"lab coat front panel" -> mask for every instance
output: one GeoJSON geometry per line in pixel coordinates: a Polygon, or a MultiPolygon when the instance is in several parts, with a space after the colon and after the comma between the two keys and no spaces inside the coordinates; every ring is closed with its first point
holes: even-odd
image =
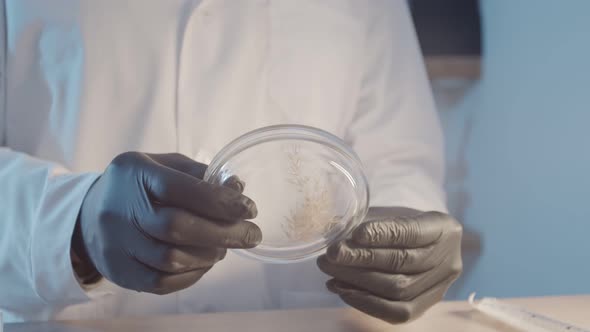
{"type": "Polygon", "coordinates": [[[81,203],[91,183],[117,154],[131,150],[156,153],[179,152],[206,163],[232,138],[258,127],[281,123],[298,123],[326,129],[349,142],[363,160],[370,182],[373,205],[403,205],[425,210],[446,210],[442,190],[442,158],[440,130],[405,1],[264,1],[232,1],[58,0],[47,2],[32,0],[6,0],[5,66],[2,76],[6,94],[0,125],[0,184],[0,309],[7,312],[9,320],[88,318],[184,312],[235,311],[339,304],[338,299],[326,291],[323,276],[312,261],[286,266],[265,265],[230,254],[194,286],[177,294],[158,296],[124,290],[106,282],[91,290],[82,290],[75,279],[69,259],[70,238],[81,203]]]}

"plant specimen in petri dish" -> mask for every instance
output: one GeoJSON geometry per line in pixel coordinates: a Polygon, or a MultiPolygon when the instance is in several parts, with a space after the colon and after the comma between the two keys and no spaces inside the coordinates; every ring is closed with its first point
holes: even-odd
{"type": "Polygon", "coordinates": [[[339,218],[333,215],[334,201],[329,187],[320,176],[311,177],[305,174],[304,169],[304,161],[302,157],[299,145],[294,144],[287,147],[286,155],[288,164],[286,181],[293,186],[298,194],[295,206],[285,218],[282,227],[284,234],[291,240],[301,242],[306,242],[312,240],[329,233],[334,226],[338,224],[339,218]]]}

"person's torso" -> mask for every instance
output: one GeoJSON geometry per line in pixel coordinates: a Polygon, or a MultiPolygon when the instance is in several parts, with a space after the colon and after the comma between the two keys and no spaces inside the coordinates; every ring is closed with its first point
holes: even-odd
{"type": "MultiPolygon", "coordinates": [[[[218,150],[235,137],[259,127],[281,123],[307,124],[343,136],[356,108],[363,67],[362,50],[365,30],[362,4],[355,1],[332,0],[273,1],[269,0],[234,1],[146,0],[57,0],[49,2],[30,0],[7,0],[7,62],[6,143],[10,148],[62,164],[73,171],[101,171],[119,153],[131,150],[156,153],[178,152],[207,163],[218,150]]],[[[176,295],[158,297],[132,292],[68,309],[61,317],[96,317],[113,315],[255,309],[328,304],[337,301],[324,290],[325,277],[316,269],[314,261],[290,266],[267,266],[230,254],[193,287],[176,295]]]]}

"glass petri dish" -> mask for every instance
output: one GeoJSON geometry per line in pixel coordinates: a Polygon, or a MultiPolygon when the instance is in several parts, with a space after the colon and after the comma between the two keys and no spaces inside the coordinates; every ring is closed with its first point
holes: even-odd
{"type": "Polygon", "coordinates": [[[212,160],[205,175],[205,181],[220,185],[235,175],[245,182],[244,194],[254,200],[258,209],[258,216],[252,221],[261,228],[263,239],[260,245],[252,249],[236,250],[240,255],[271,263],[288,263],[311,259],[323,253],[330,244],[345,238],[367,213],[369,201],[369,187],[360,159],[344,141],[325,131],[312,127],[297,125],[279,125],[260,128],[240,136],[222,149],[212,160]]]}

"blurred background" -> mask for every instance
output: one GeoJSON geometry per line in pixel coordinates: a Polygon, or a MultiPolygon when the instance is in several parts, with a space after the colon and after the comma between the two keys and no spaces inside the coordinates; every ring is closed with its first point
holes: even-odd
{"type": "Polygon", "coordinates": [[[590,144],[590,43],[588,39],[590,2],[586,0],[451,0],[447,1],[413,0],[410,4],[446,136],[448,201],[451,212],[464,224],[466,231],[463,247],[465,262],[465,273],[446,296],[451,299],[465,299],[471,291],[477,291],[480,295],[503,297],[590,293],[590,144]]]}

